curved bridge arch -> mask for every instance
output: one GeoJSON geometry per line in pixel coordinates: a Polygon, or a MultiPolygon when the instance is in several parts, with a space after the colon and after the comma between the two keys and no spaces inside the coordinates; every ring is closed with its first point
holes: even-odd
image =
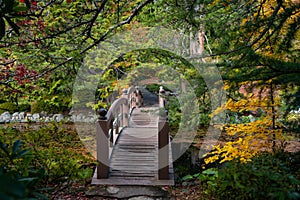
{"type": "MultiPolygon", "coordinates": [[[[114,36],[103,42],[99,48],[93,52],[91,52],[86,60],[85,65],[80,70],[74,84],[73,96],[74,102],[74,110],[80,111],[83,110],[80,102],[90,101],[91,99],[95,99],[95,91],[97,90],[98,82],[105,73],[107,68],[105,67],[119,58],[125,53],[135,51],[141,49],[147,49],[150,51],[161,50],[159,51],[172,52],[168,55],[177,55],[192,66],[195,67],[195,63],[189,57],[188,37],[173,30],[159,29],[150,29],[146,30],[146,34],[139,38],[139,34],[145,31],[142,29],[130,31],[114,36]]],[[[195,135],[191,134],[192,132],[196,132],[199,120],[197,117],[199,113],[197,104],[194,104],[194,99],[197,99],[193,91],[193,86],[189,85],[187,90],[183,95],[179,96],[183,111],[182,116],[182,121],[181,126],[173,141],[179,140],[183,138],[191,144],[195,135]],[[187,109],[186,104],[190,107],[187,109]]],[[[176,152],[175,159],[179,158],[185,151],[189,145],[185,145],[180,150],[176,152]]],[[[80,123],[75,125],[81,138],[86,138],[86,135],[82,135],[81,127],[80,123]]],[[[96,129],[95,127],[90,137],[96,139],[96,129]]],[[[87,147],[90,151],[94,151],[96,144],[87,147]]],[[[208,84],[216,80],[207,80],[203,77],[208,84]]],[[[87,112],[92,112],[96,117],[96,112],[91,109],[87,112]]],[[[196,67],[196,72],[201,73],[201,69],[196,67]]],[[[174,74],[178,76],[179,72],[174,74]]]]}

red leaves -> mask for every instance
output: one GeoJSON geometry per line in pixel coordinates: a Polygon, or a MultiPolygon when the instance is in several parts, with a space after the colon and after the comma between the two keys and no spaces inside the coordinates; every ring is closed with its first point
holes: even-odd
{"type": "Polygon", "coordinates": [[[33,6],[37,6],[37,2],[35,1],[31,1],[31,2],[33,6]]]}
{"type": "Polygon", "coordinates": [[[37,75],[37,72],[33,70],[28,70],[25,65],[21,64],[20,64],[13,70],[15,70],[15,74],[14,79],[19,83],[17,84],[22,84],[29,83],[30,81],[30,79],[35,79],[37,75]]]}
{"type": "Polygon", "coordinates": [[[0,70],[0,81],[7,82],[15,81],[20,85],[31,82],[32,80],[36,79],[37,75],[38,75],[36,71],[27,69],[27,67],[23,64],[17,64],[15,67],[15,62],[13,61],[2,60],[0,61],[4,61],[4,65],[0,70]]]}
{"type": "Polygon", "coordinates": [[[29,1],[24,0],[20,0],[20,3],[25,3],[26,4],[28,8],[32,7],[36,8],[37,6],[37,2],[33,0],[29,1]]]}

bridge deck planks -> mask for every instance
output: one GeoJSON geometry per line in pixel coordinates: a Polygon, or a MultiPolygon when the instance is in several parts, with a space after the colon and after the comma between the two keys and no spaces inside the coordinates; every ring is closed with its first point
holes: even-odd
{"type": "Polygon", "coordinates": [[[134,111],[130,122],[131,126],[124,129],[120,135],[114,147],[110,161],[109,179],[96,179],[96,171],[92,180],[92,184],[113,185],[174,185],[174,175],[172,161],[172,152],[170,146],[169,161],[170,164],[169,169],[169,180],[158,180],[158,136],[157,117],[152,115],[144,109],[138,109],[134,111]]]}

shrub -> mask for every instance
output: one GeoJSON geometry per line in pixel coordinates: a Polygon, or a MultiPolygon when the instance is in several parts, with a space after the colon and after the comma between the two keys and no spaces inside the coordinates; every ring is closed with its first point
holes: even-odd
{"type": "Polygon", "coordinates": [[[32,158],[29,153],[30,151],[26,149],[22,149],[22,140],[17,140],[10,145],[8,145],[0,141],[0,163],[1,161],[0,170],[0,199],[14,200],[15,199],[47,199],[47,197],[40,193],[43,189],[41,189],[39,184],[45,176],[46,172],[43,167],[37,168],[33,168],[30,164],[32,158]]]}
{"type": "Polygon", "coordinates": [[[0,104],[0,114],[2,114],[2,113],[7,111],[11,113],[18,111],[18,110],[17,106],[13,103],[9,102],[5,102],[5,103],[0,104]]]}
{"type": "Polygon", "coordinates": [[[284,124],[291,130],[300,132],[300,113],[289,113],[283,121],[284,124]]]}
{"type": "MultiPolygon", "coordinates": [[[[32,176],[36,176],[44,171],[46,174],[40,183],[42,187],[53,187],[53,185],[59,188],[64,183],[77,180],[82,181],[92,177],[93,169],[95,162],[87,152],[74,129],[61,127],[61,124],[51,123],[45,126],[29,128],[27,127],[22,127],[22,130],[8,127],[1,129],[0,127],[0,141],[6,141],[8,147],[16,146],[11,142],[18,138],[23,141],[24,145],[23,146],[28,149],[30,153],[26,154],[26,159],[15,160],[13,164],[8,165],[10,158],[10,156],[1,156],[0,161],[0,166],[4,167],[7,166],[11,166],[19,172],[20,176],[24,177],[32,176]]],[[[0,190],[1,188],[1,181],[0,183],[0,190]]],[[[0,193],[0,199],[2,199],[0,193]]],[[[13,180],[18,180],[14,178],[13,180]]]]}
{"type": "Polygon", "coordinates": [[[21,112],[30,112],[31,110],[31,105],[29,104],[20,104],[18,107],[18,111],[21,112]]]}
{"type": "Polygon", "coordinates": [[[161,85],[155,84],[150,84],[146,86],[146,89],[152,93],[157,94],[159,90],[160,86],[161,85]]]}
{"type": "Polygon", "coordinates": [[[56,104],[52,104],[49,102],[48,102],[41,100],[42,101],[37,101],[32,103],[31,108],[31,113],[39,113],[43,111],[44,111],[50,114],[60,113],[68,108],[65,106],[60,105],[56,104]]]}
{"type": "Polygon", "coordinates": [[[212,189],[210,187],[210,192],[218,199],[299,199],[300,197],[299,188],[300,182],[299,178],[300,172],[299,168],[300,152],[296,153],[280,153],[276,155],[268,154],[262,154],[256,157],[250,162],[245,163],[235,160],[230,161],[222,165],[219,170],[218,176],[215,182],[216,186],[212,189]]]}

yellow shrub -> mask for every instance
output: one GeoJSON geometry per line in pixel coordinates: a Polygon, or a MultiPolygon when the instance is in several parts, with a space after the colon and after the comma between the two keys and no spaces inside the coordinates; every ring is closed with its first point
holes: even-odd
{"type": "Polygon", "coordinates": [[[279,104],[279,97],[275,95],[270,98],[270,90],[266,86],[265,90],[269,92],[266,92],[264,97],[250,93],[244,94],[246,98],[235,101],[229,99],[226,104],[219,108],[216,112],[227,110],[234,112],[254,111],[259,108],[264,111],[264,115],[252,122],[246,123],[225,125],[220,128],[225,129],[227,135],[231,140],[221,145],[216,146],[211,152],[207,154],[205,161],[206,164],[215,162],[220,159],[220,163],[238,158],[240,158],[241,163],[249,161],[261,151],[268,151],[274,148],[275,141],[284,140],[282,129],[276,127],[281,127],[277,119],[279,114],[278,110],[279,104]]]}

